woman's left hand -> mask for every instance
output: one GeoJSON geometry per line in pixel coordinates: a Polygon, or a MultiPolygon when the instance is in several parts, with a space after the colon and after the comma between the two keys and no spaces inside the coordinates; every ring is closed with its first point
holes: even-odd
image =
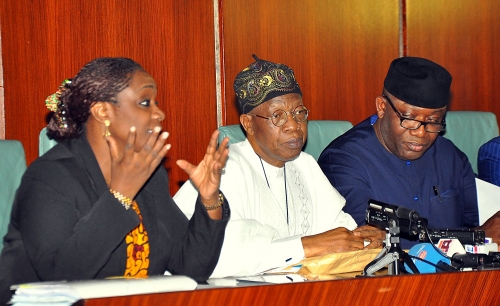
{"type": "MultiPolygon", "coordinates": [[[[177,165],[187,173],[195,187],[198,189],[202,203],[206,206],[213,206],[217,204],[219,200],[219,190],[222,172],[227,160],[229,152],[227,146],[229,141],[228,137],[224,138],[217,150],[217,140],[219,133],[217,129],[212,135],[203,160],[196,166],[193,165],[185,160],[178,160],[177,165]]],[[[220,219],[222,215],[221,208],[213,211],[209,211],[210,216],[215,219],[220,219]]]]}

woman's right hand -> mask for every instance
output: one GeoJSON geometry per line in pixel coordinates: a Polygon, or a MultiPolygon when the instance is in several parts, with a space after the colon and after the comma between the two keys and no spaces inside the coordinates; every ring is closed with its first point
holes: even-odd
{"type": "Polygon", "coordinates": [[[168,132],[161,133],[161,127],[157,126],[152,131],[145,143],[139,151],[135,151],[135,145],[137,134],[135,127],[131,127],[127,139],[124,149],[119,147],[112,135],[106,137],[110,149],[111,159],[111,171],[109,184],[109,188],[116,191],[129,198],[133,199],[161,162],[170,148],[170,144],[165,145],[166,140],[169,136],[168,132]]]}

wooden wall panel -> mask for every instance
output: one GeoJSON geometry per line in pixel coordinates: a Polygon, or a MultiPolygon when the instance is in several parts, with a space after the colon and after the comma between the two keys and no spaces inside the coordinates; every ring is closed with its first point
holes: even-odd
{"type": "Polygon", "coordinates": [[[428,58],[439,63],[448,69],[453,76],[451,110],[473,110],[492,111],[500,120],[500,40],[500,2],[496,0],[486,0],[482,1],[466,0],[447,1],[443,0],[406,0],[407,8],[408,55],[428,58]]]}
{"type": "MultiPolygon", "coordinates": [[[[43,102],[46,96],[54,91],[63,79],[74,75],[83,64],[98,56],[129,56],[140,62],[158,81],[160,105],[166,112],[165,129],[172,133],[169,141],[173,144],[167,163],[172,181],[171,190],[176,191],[179,183],[188,178],[173,162],[181,157],[196,163],[201,157],[208,138],[217,125],[216,106],[213,19],[213,2],[192,0],[183,1],[165,0],[140,1],[128,0],[119,1],[79,0],[61,3],[55,0],[4,0],[0,2],[5,116],[5,138],[22,140],[29,163],[37,157],[37,134],[45,124],[46,109],[43,102]]],[[[255,0],[251,2],[220,0],[223,85],[223,124],[239,123],[232,86],[234,78],[239,71],[253,61],[250,54],[254,53],[262,58],[287,64],[294,69],[303,90],[305,103],[312,110],[310,119],[340,119],[357,123],[374,112],[374,97],[381,92],[383,79],[391,60],[398,57],[399,1],[389,0],[306,0],[255,0]]],[[[427,57],[444,65],[454,75],[452,109],[485,110],[500,114],[498,77],[495,72],[500,71],[499,48],[500,21],[497,12],[500,4],[495,0],[478,1],[468,0],[447,1],[441,0],[405,0],[407,9],[407,33],[408,55],[427,57]]]]}
{"type": "Polygon", "coordinates": [[[90,0],[65,1],[49,0],[32,1],[28,0],[0,0],[5,97],[5,138],[22,140],[29,164],[38,156],[38,133],[45,125],[45,117],[48,112],[44,105],[45,97],[55,91],[62,80],[75,75],[81,66],[94,58],[104,56],[123,56],[132,58],[141,64],[157,81],[159,88],[158,98],[162,109],[167,113],[163,126],[171,134],[169,141],[172,145],[166,165],[170,169],[171,191],[176,192],[179,182],[188,178],[175,164],[175,160],[183,158],[196,163],[202,158],[212,130],[216,130],[216,109],[213,19],[213,1],[186,1],[164,0],[145,1],[121,0],[110,1],[90,0]]]}
{"type": "Polygon", "coordinates": [[[398,57],[399,1],[389,0],[355,0],[351,1],[329,0],[275,0],[231,1],[223,0],[222,7],[226,105],[225,124],[235,124],[239,122],[232,84],[237,73],[254,61],[250,54],[254,53],[262,59],[284,63],[292,68],[302,89],[304,102],[311,110],[310,119],[329,119],[348,120],[356,124],[375,112],[374,98],[381,93],[385,75],[391,61],[398,57]]]}

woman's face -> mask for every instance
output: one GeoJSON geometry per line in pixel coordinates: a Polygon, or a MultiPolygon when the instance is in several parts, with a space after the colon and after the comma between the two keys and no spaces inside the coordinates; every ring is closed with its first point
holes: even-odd
{"type": "Polygon", "coordinates": [[[129,82],[129,86],[116,95],[117,103],[111,105],[111,111],[109,116],[111,124],[109,128],[111,134],[120,145],[125,145],[129,131],[132,126],[136,126],[136,132],[135,151],[140,150],[155,127],[161,127],[161,122],[165,116],[164,112],[158,107],[156,99],[157,89],[156,83],[152,77],[144,71],[140,70],[133,73],[132,77],[129,82]]]}

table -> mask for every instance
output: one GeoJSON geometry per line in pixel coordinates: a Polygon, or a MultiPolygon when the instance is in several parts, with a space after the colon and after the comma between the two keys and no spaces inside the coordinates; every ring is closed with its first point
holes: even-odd
{"type": "Polygon", "coordinates": [[[268,285],[231,288],[209,289],[179,292],[96,299],[81,301],[77,305],[93,306],[110,305],[218,305],[368,305],[475,305],[496,306],[500,305],[500,270],[456,272],[429,274],[365,277],[349,279],[322,281],[314,281],[292,284],[268,285]]]}

